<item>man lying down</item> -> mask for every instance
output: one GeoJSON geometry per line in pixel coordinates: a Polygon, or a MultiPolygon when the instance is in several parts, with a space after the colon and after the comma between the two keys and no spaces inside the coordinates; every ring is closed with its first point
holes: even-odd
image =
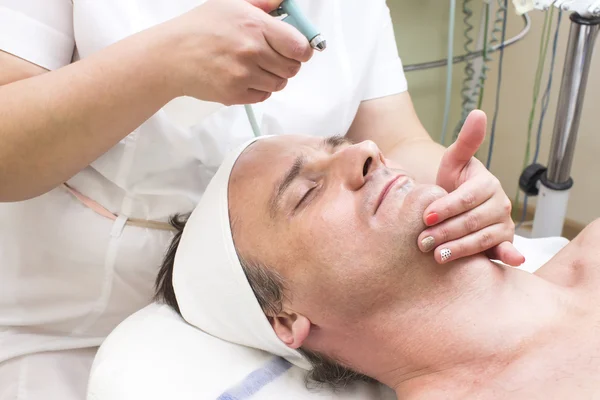
{"type": "Polygon", "coordinates": [[[395,390],[399,399],[528,399],[600,398],[600,273],[598,269],[600,225],[593,223],[534,275],[492,262],[482,254],[455,260],[443,266],[417,248],[416,237],[424,228],[422,216],[426,207],[446,193],[440,187],[416,183],[404,171],[390,168],[376,146],[370,142],[351,144],[339,141],[330,147],[314,137],[284,136],[258,139],[225,160],[181,234],[176,236],[158,280],[158,294],[192,325],[224,340],[268,351],[310,371],[312,380],[343,386],[355,380],[379,381],[395,390]],[[282,180],[289,168],[300,179],[282,180]]]}

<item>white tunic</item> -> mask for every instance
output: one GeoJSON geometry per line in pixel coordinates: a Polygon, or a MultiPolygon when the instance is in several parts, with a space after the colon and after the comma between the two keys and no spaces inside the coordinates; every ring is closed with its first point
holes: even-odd
{"type": "MultiPolygon", "coordinates": [[[[96,347],[119,322],[151,301],[155,276],[172,234],[168,232],[121,225],[96,214],[59,187],[37,198],[23,202],[0,204],[0,363],[15,357],[45,351],[96,347]]],[[[164,221],[172,214],[191,211],[227,151],[253,135],[242,106],[227,107],[184,98],[173,101],[86,168],[68,181],[70,185],[116,214],[134,218],[164,221]]],[[[264,134],[307,134],[323,136],[346,133],[361,101],[406,91],[406,82],[398,56],[388,9],[384,0],[298,0],[299,4],[327,39],[328,49],[314,56],[284,90],[254,108],[264,134]]],[[[0,0],[0,49],[52,70],[89,55],[129,35],[181,14],[203,2],[196,0],[0,0]]]]}

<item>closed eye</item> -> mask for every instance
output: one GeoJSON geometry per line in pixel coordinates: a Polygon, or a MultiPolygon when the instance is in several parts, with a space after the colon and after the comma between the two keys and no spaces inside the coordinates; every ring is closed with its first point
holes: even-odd
{"type": "Polygon", "coordinates": [[[307,200],[309,196],[316,188],[316,186],[308,190],[300,200],[296,206],[295,209],[296,210],[307,200]]]}

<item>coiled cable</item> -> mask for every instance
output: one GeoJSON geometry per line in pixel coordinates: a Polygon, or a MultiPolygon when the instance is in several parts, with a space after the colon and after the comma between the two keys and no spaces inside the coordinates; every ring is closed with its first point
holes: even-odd
{"type": "Polygon", "coordinates": [[[504,45],[506,33],[508,0],[498,0],[498,8],[496,12],[495,26],[492,32],[492,42],[496,39],[494,34],[497,34],[498,30],[496,22],[502,20],[501,28],[499,29],[501,36],[500,45],[501,43],[498,65],[498,77],[496,91],[495,105],[488,150],[488,154],[486,162],[486,167],[489,171],[491,164],[495,139],[495,134],[498,114],[499,114],[500,93],[502,78],[502,72],[504,53],[504,45]]]}

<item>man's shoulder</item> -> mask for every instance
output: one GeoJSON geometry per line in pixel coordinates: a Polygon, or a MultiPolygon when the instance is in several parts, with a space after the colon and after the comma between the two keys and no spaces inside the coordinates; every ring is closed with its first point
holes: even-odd
{"type": "Polygon", "coordinates": [[[600,255],[600,217],[586,226],[573,240],[569,245],[573,247],[574,251],[578,251],[579,255],[584,258],[592,257],[598,260],[598,255],[600,255]]]}
{"type": "Polygon", "coordinates": [[[600,219],[596,219],[585,227],[582,231],[553,258],[535,273],[544,278],[562,286],[575,286],[600,283],[600,219]]]}

